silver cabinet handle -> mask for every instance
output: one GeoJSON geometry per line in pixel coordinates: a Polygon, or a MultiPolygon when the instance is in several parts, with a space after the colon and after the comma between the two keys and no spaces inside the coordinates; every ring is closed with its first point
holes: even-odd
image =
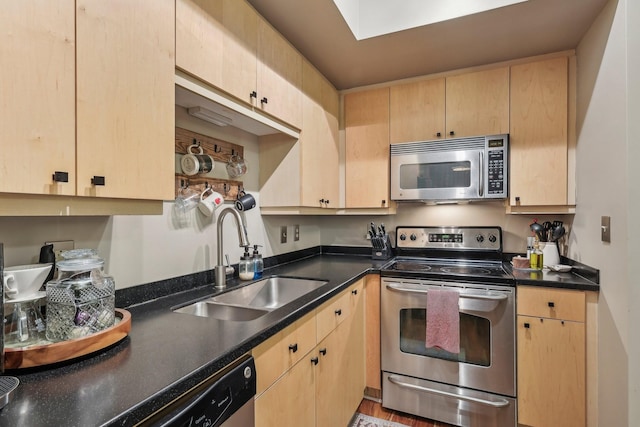
{"type": "Polygon", "coordinates": [[[458,395],[458,394],[442,391],[407,383],[400,381],[399,377],[389,375],[388,380],[393,383],[401,387],[417,391],[439,395],[472,402],[496,408],[501,408],[509,405],[509,401],[502,399],[495,401],[490,401],[469,396],[458,395]]]}
{"type": "MultiPolygon", "coordinates": [[[[499,295],[494,294],[480,295],[459,293],[460,298],[478,299],[489,300],[494,300],[498,301],[507,299],[507,295],[497,294],[499,295]]],[[[424,294],[428,294],[428,289],[419,289],[407,288],[400,285],[390,284],[386,285],[387,289],[394,291],[403,292],[424,294]]]]}

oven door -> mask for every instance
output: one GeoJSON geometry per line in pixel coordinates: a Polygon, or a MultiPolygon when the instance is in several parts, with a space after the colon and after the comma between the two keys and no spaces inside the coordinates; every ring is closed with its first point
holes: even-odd
{"type": "Polygon", "coordinates": [[[381,312],[381,359],[383,371],[468,388],[510,396],[516,396],[515,373],[515,288],[506,286],[475,284],[463,284],[439,281],[383,278],[382,285],[381,312]],[[426,348],[426,305],[429,289],[434,287],[459,291],[460,339],[460,353],[456,354],[437,348],[426,348]]]}
{"type": "Polygon", "coordinates": [[[486,191],[483,184],[483,178],[484,150],[462,150],[458,151],[428,152],[420,152],[409,154],[391,155],[391,200],[432,200],[436,201],[478,199],[483,198],[486,191]]]}

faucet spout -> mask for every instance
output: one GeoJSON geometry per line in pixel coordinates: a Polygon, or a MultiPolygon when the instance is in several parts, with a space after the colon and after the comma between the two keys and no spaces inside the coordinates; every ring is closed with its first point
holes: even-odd
{"type": "Polygon", "coordinates": [[[223,261],[223,233],[222,226],[224,218],[229,214],[232,214],[237,228],[239,244],[239,247],[250,246],[246,226],[241,215],[235,208],[228,207],[219,212],[217,220],[217,264],[215,268],[215,288],[225,289],[226,285],[226,268],[223,261]]]}

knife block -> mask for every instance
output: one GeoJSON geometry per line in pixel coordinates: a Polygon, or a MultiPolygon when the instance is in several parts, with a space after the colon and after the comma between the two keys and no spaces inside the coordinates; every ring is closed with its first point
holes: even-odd
{"type": "Polygon", "coordinates": [[[372,247],[372,259],[377,260],[387,260],[393,256],[391,244],[388,234],[383,237],[385,238],[378,238],[380,243],[381,243],[381,247],[375,248],[377,247],[372,247]]]}

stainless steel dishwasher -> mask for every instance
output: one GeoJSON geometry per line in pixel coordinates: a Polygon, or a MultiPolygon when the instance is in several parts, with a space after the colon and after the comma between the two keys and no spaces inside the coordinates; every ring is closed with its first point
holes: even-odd
{"type": "Polygon", "coordinates": [[[245,356],[194,388],[141,423],[140,426],[201,427],[250,427],[255,425],[254,410],[254,398],[256,391],[256,376],[254,360],[252,356],[245,356]]]}

